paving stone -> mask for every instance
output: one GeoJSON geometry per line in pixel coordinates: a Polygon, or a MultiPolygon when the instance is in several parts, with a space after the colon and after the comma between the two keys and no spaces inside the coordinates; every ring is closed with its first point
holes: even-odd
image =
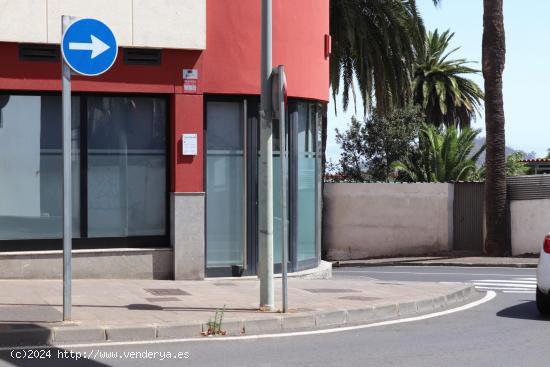
{"type": "Polygon", "coordinates": [[[316,318],[315,314],[308,314],[306,315],[284,315],[282,318],[282,328],[286,330],[314,328],[316,325],[316,318]]]}
{"type": "Polygon", "coordinates": [[[106,336],[105,329],[101,327],[61,327],[57,328],[54,328],[54,337],[53,339],[55,343],[68,343],[73,342],[77,343],[82,342],[102,342],[106,340],[106,336]]]}
{"type": "Polygon", "coordinates": [[[162,324],[157,326],[157,339],[182,338],[190,338],[197,337],[201,336],[202,329],[202,325],[200,323],[190,324],[180,323],[175,324],[162,324]]]}
{"type": "Polygon", "coordinates": [[[345,324],[347,317],[347,310],[338,310],[336,311],[319,312],[317,315],[317,320],[316,322],[317,326],[340,325],[345,324]]]}
{"type": "Polygon", "coordinates": [[[417,309],[418,313],[426,313],[430,312],[434,310],[434,304],[433,299],[429,298],[431,299],[426,299],[417,301],[416,304],[417,309]]]}
{"type": "Polygon", "coordinates": [[[438,296],[440,297],[436,297],[433,299],[434,309],[437,310],[441,309],[445,307],[446,307],[446,297],[442,296],[438,296]]]}
{"type": "Polygon", "coordinates": [[[350,323],[355,323],[359,322],[372,321],[375,316],[374,309],[371,305],[371,307],[367,307],[356,309],[349,309],[347,312],[347,322],[350,323]]]}
{"type": "Polygon", "coordinates": [[[125,341],[148,340],[152,340],[156,339],[156,327],[153,325],[146,325],[142,326],[111,326],[106,328],[106,334],[107,340],[112,341],[125,341]]]}
{"type": "Polygon", "coordinates": [[[282,328],[282,322],[281,317],[275,317],[271,318],[261,319],[248,320],[244,320],[244,328],[245,334],[256,334],[260,333],[280,331],[282,328]]]}
{"type": "Polygon", "coordinates": [[[393,318],[398,316],[398,309],[397,304],[392,304],[388,305],[385,305],[375,306],[373,310],[373,319],[384,319],[393,318]]]}
{"type": "Polygon", "coordinates": [[[398,303],[398,312],[400,316],[405,316],[412,315],[417,313],[417,307],[415,302],[406,302],[402,303],[398,303]]]}

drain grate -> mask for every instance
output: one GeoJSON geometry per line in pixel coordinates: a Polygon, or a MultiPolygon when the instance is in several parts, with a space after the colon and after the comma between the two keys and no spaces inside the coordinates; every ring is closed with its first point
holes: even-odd
{"type": "Polygon", "coordinates": [[[358,296],[342,296],[344,297],[339,297],[339,299],[357,301],[373,301],[381,299],[376,297],[358,296]]]}
{"type": "Polygon", "coordinates": [[[333,289],[329,288],[319,288],[315,289],[303,289],[306,291],[313,293],[353,293],[360,292],[360,291],[352,289],[347,289],[337,288],[333,289]]]}
{"type": "Polygon", "coordinates": [[[191,294],[187,292],[180,289],[144,289],[146,292],[151,294],[155,296],[187,296],[191,294]]]}
{"type": "Polygon", "coordinates": [[[144,298],[149,302],[153,303],[162,302],[174,302],[181,301],[179,298],[175,297],[157,297],[155,298],[144,298]]]}
{"type": "Polygon", "coordinates": [[[215,286],[236,286],[236,284],[232,283],[214,283],[215,286]]]}

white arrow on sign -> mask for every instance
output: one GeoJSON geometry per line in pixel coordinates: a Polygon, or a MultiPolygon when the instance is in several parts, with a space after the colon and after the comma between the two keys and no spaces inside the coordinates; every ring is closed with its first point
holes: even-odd
{"type": "Polygon", "coordinates": [[[93,59],[109,49],[110,49],[110,46],[106,44],[102,41],[93,35],[91,35],[91,43],[85,43],[69,42],[69,50],[80,50],[91,51],[91,59],[93,59]]]}

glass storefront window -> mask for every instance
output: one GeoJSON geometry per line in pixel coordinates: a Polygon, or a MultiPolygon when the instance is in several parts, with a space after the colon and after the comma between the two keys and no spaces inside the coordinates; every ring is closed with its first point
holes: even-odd
{"type": "Polygon", "coordinates": [[[166,231],[166,108],[164,100],[144,97],[90,97],[87,102],[88,124],[88,237],[117,237],[163,235],[166,231]]]}
{"type": "MultiPolygon", "coordinates": [[[[82,95],[72,97],[72,179],[73,237],[77,240],[76,245],[84,244],[88,237],[134,237],[167,235],[167,104],[164,98],[136,97],[93,97],[82,95]]],[[[61,97],[54,95],[0,95],[0,241],[24,240],[56,240],[62,237],[62,172],[61,97]]]]}
{"type": "MultiPolygon", "coordinates": [[[[61,116],[61,99],[57,96],[0,95],[0,240],[43,239],[59,238],[62,233],[62,165],[61,116]]],[[[73,237],[80,237],[79,212],[80,208],[79,193],[79,175],[80,163],[79,140],[80,105],[78,96],[72,98],[72,173],[73,237]]]]}

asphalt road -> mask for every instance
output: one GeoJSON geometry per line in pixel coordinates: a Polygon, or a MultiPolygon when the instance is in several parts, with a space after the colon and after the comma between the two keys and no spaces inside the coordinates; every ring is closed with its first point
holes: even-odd
{"type": "Polygon", "coordinates": [[[50,349],[53,358],[39,360],[12,359],[9,351],[0,352],[0,365],[26,366],[30,365],[71,366],[247,366],[405,366],[409,367],[422,366],[548,366],[550,362],[550,321],[539,318],[534,301],[533,279],[535,275],[535,269],[492,268],[421,267],[385,267],[381,268],[335,268],[335,277],[344,281],[348,278],[378,279],[382,282],[397,281],[463,281],[474,282],[484,289],[495,289],[498,295],[491,301],[467,310],[421,321],[327,334],[317,334],[266,339],[221,341],[200,341],[99,347],[74,348],[73,352],[91,352],[98,349],[101,353],[111,353],[109,358],[90,360],[58,359],[57,356],[70,351],[61,349],[50,349]],[[180,353],[181,358],[161,360],[161,353],[151,359],[125,357],[122,353],[134,352],[143,353],[147,351],[176,355],[180,353]]]}

